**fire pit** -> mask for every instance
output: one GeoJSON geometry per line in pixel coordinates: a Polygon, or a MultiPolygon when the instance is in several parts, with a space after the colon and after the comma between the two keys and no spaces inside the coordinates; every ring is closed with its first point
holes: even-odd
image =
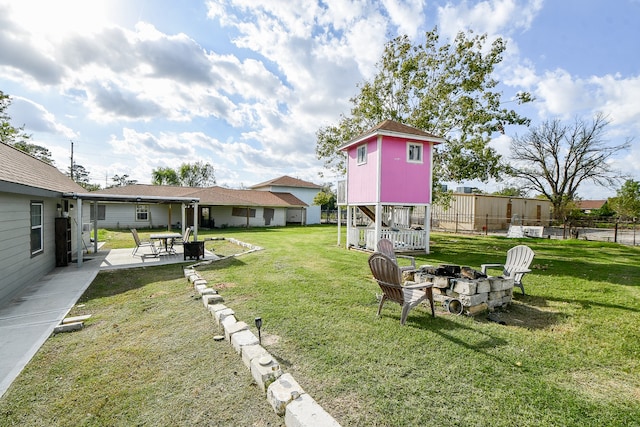
{"type": "Polygon", "coordinates": [[[484,274],[471,268],[454,265],[441,265],[439,266],[422,266],[414,271],[404,273],[406,280],[412,280],[418,283],[432,283],[434,300],[440,301],[449,312],[456,314],[464,313],[471,316],[508,305],[512,301],[514,280],[500,276],[494,277],[488,277],[484,274]]]}

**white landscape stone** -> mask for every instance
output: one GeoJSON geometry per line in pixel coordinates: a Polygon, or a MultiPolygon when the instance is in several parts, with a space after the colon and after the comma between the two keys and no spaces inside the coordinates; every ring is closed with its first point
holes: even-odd
{"type": "Polygon", "coordinates": [[[289,427],[338,427],[341,425],[307,394],[303,394],[293,400],[286,406],[285,417],[285,425],[289,427]]]}
{"type": "Polygon", "coordinates": [[[300,386],[295,380],[291,374],[287,373],[282,375],[275,381],[268,386],[267,391],[267,399],[274,409],[277,414],[281,416],[285,414],[287,404],[297,397],[303,394],[304,390],[300,386]]]}

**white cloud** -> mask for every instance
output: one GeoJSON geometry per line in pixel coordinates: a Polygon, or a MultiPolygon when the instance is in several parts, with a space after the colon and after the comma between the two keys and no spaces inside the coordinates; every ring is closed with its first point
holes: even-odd
{"type": "Polygon", "coordinates": [[[12,101],[9,112],[14,126],[19,127],[23,126],[28,127],[29,131],[41,132],[63,137],[66,139],[72,139],[77,137],[77,134],[70,128],[62,124],[56,119],[55,115],[50,112],[43,106],[23,97],[12,97],[12,101]]]}
{"type": "Polygon", "coordinates": [[[414,39],[418,35],[418,31],[424,22],[424,11],[425,0],[412,0],[408,1],[402,0],[383,0],[382,2],[386,9],[393,24],[397,26],[400,34],[405,34],[414,39]]]}
{"type": "Polygon", "coordinates": [[[636,131],[640,131],[640,96],[640,76],[635,76],[624,78],[618,75],[606,75],[604,76],[594,76],[588,79],[588,83],[593,87],[599,102],[598,108],[607,114],[614,125],[623,125],[625,124],[634,126],[636,131]]]}
{"type": "Polygon", "coordinates": [[[477,33],[486,33],[491,37],[498,35],[508,35],[516,31],[526,30],[530,28],[534,19],[542,8],[543,0],[520,1],[516,0],[488,0],[474,3],[471,7],[467,0],[454,5],[450,3],[438,8],[439,28],[442,33],[453,39],[457,32],[471,29],[477,33]]]}
{"type": "Polygon", "coordinates": [[[605,114],[611,121],[613,126],[626,126],[635,127],[636,131],[640,129],[640,104],[636,101],[640,95],[640,76],[633,76],[625,78],[618,75],[593,76],[586,79],[573,76],[563,69],[558,69],[544,73],[538,80],[534,93],[537,99],[537,105],[543,117],[556,116],[566,119],[578,115],[591,116],[599,112],[605,114]]]}

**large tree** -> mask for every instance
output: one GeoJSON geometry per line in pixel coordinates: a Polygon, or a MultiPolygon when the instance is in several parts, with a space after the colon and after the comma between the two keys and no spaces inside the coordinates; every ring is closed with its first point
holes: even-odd
{"type": "Polygon", "coordinates": [[[555,219],[562,219],[567,216],[569,208],[576,199],[579,187],[587,181],[604,186],[614,185],[622,177],[620,173],[612,169],[609,160],[617,153],[628,148],[630,141],[620,144],[608,144],[605,138],[608,122],[602,114],[598,114],[590,121],[577,119],[571,124],[564,124],[558,119],[549,120],[532,129],[524,136],[514,136],[511,145],[511,157],[514,162],[510,168],[510,174],[522,181],[527,189],[535,190],[552,202],[555,219]]]}
{"type": "Polygon", "coordinates": [[[180,185],[180,179],[176,170],[168,167],[158,167],[152,171],[152,185],[180,185]]]}
{"type": "Polygon", "coordinates": [[[616,197],[610,198],[608,203],[620,218],[625,219],[635,219],[640,218],[640,182],[633,180],[627,180],[617,192],[616,197]]]}
{"type": "Polygon", "coordinates": [[[66,175],[70,177],[77,183],[81,186],[89,191],[95,191],[101,188],[99,184],[94,184],[90,183],[90,173],[81,165],[74,162],[73,165],[73,171],[70,166],[67,169],[66,175]]]}
{"type": "Polygon", "coordinates": [[[0,90],[0,141],[27,153],[49,164],[53,164],[52,154],[47,148],[30,142],[31,135],[24,133],[24,126],[18,127],[11,125],[11,119],[7,111],[12,101],[10,96],[0,90]]]}
{"type": "Polygon", "coordinates": [[[215,185],[216,181],[214,167],[210,164],[199,161],[191,164],[187,163],[181,165],[179,169],[179,175],[181,184],[185,186],[196,187],[205,187],[215,185]]]}
{"type": "MultiPolygon", "coordinates": [[[[500,179],[501,164],[499,154],[487,144],[495,132],[502,132],[507,124],[529,124],[528,119],[522,117],[514,111],[503,107],[500,92],[496,91],[497,82],[493,77],[494,67],[501,62],[506,45],[500,37],[488,45],[487,36],[460,32],[452,43],[440,43],[437,27],[427,33],[423,44],[413,44],[407,36],[400,36],[388,42],[377,66],[377,75],[360,85],[360,93],[350,100],[353,105],[350,116],[342,116],[337,124],[321,128],[317,132],[316,153],[328,169],[343,174],[346,160],[337,147],[386,119],[394,120],[445,138],[448,142],[437,149],[435,163],[434,181],[461,181],[471,179],[486,181],[490,178],[500,179]]],[[[529,93],[522,93],[516,98],[519,103],[531,100],[529,93]]]]}
{"type": "Polygon", "coordinates": [[[117,187],[131,185],[137,184],[137,180],[130,180],[128,174],[124,174],[122,175],[114,175],[111,179],[114,184],[110,187],[117,187]]]}

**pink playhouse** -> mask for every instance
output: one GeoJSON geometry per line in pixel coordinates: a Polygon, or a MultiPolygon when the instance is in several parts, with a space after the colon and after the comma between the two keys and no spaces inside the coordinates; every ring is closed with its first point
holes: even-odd
{"type": "MultiPolygon", "coordinates": [[[[346,205],[347,213],[347,227],[346,246],[375,250],[379,239],[386,238],[392,241],[396,250],[424,250],[429,254],[429,214],[432,196],[433,147],[445,140],[420,130],[391,120],[386,120],[363,134],[342,145],[339,149],[347,153],[347,176],[345,180],[338,182],[338,203],[340,212],[346,205]],[[420,211],[423,217],[418,221],[419,225],[412,224],[412,216],[415,220],[414,210],[420,211]]],[[[341,242],[341,221],[338,221],[338,241],[341,242]]]]}

